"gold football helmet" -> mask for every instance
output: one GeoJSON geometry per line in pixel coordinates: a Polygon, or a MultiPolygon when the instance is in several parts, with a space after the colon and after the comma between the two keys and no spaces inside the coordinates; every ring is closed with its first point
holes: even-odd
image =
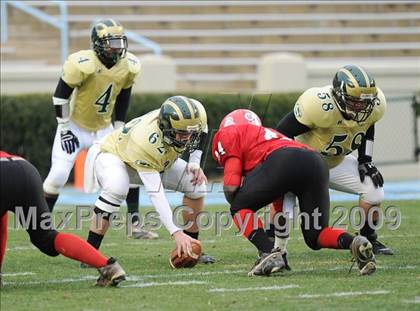
{"type": "Polygon", "coordinates": [[[362,122],[366,120],[372,112],[372,111],[377,100],[377,93],[378,93],[374,79],[367,71],[360,67],[355,65],[348,65],[339,69],[335,75],[333,81],[333,93],[339,109],[347,119],[351,119],[357,122],[362,122]]]}
{"type": "Polygon", "coordinates": [[[197,145],[196,141],[199,137],[200,133],[204,130],[207,125],[207,116],[204,107],[200,107],[201,103],[193,99],[188,98],[184,96],[174,96],[167,99],[161,106],[159,116],[159,126],[163,133],[164,142],[173,147],[179,152],[183,152],[187,149],[190,149],[197,145]]]}
{"type": "Polygon", "coordinates": [[[111,66],[115,64],[121,59],[125,57],[128,45],[127,42],[127,38],[124,33],[124,29],[120,23],[112,19],[97,21],[93,26],[91,36],[92,47],[95,52],[100,60],[107,66],[111,66]]]}

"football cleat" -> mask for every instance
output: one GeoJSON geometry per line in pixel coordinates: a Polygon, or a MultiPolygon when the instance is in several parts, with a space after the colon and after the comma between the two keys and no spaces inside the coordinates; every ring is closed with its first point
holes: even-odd
{"type": "Polygon", "coordinates": [[[377,234],[375,233],[373,234],[368,236],[367,238],[371,243],[373,247],[373,253],[376,255],[393,255],[394,253],[392,249],[386,246],[382,243],[377,240],[377,234]]]}
{"type": "MultiPolygon", "coordinates": [[[[361,275],[370,275],[376,271],[376,264],[375,255],[373,254],[372,245],[366,237],[358,235],[354,238],[350,247],[350,251],[353,257],[353,259],[357,264],[361,275]]],[[[354,262],[350,269],[349,273],[350,272],[354,264],[354,262]]]]}
{"type": "Polygon", "coordinates": [[[256,276],[268,276],[274,273],[280,272],[285,269],[285,263],[283,259],[282,255],[279,249],[274,249],[269,253],[261,253],[261,255],[252,268],[248,274],[249,277],[256,276]]]}
{"type": "Polygon", "coordinates": [[[158,239],[159,237],[159,235],[155,232],[144,230],[141,229],[135,226],[132,226],[132,234],[128,237],[135,239],[142,239],[147,240],[158,239]]]}
{"type": "Polygon", "coordinates": [[[288,263],[288,253],[287,251],[283,253],[282,256],[283,260],[285,264],[285,270],[290,271],[292,270],[288,263]]]}
{"type": "Polygon", "coordinates": [[[215,258],[210,255],[202,253],[198,261],[198,263],[205,264],[212,264],[216,262],[215,258]]]}
{"type": "Polygon", "coordinates": [[[96,286],[104,287],[111,286],[118,286],[118,284],[126,279],[126,274],[125,272],[120,265],[116,260],[116,259],[112,257],[108,259],[108,264],[105,266],[98,269],[100,276],[97,280],[96,286]]]}

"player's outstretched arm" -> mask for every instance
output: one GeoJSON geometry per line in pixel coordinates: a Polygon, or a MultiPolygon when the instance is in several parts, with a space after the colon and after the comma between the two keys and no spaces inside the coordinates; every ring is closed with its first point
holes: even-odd
{"type": "Polygon", "coordinates": [[[160,175],[158,172],[139,172],[139,175],[145,187],[151,201],[154,207],[158,213],[161,220],[166,229],[167,229],[176,242],[177,251],[179,256],[184,253],[192,255],[192,241],[199,243],[197,240],[193,239],[185,234],[180,228],[176,226],[173,220],[173,214],[168,201],[165,195],[160,175]]]}
{"type": "Polygon", "coordinates": [[[291,111],[284,117],[279,122],[276,127],[276,130],[288,137],[293,139],[295,137],[311,130],[311,129],[297,120],[293,111],[291,111]]]}

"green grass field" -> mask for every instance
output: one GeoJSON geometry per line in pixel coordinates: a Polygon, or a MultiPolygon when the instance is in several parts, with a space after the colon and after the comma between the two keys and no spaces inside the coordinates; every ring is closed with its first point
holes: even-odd
{"type": "MultiPolygon", "coordinates": [[[[80,269],[78,263],[62,257],[51,258],[44,255],[32,247],[25,232],[21,230],[10,230],[6,259],[3,267],[5,286],[1,291],[1,310],[207,310],[407,310],[420,310],[420,200],[399,202],[384,202],[383,206],[395,205],[401,208],[402,219],[400,228],[394,232],[384,228],[379,231],[381,240],[396,250],[394,256],[378,257],[378,270],[373,276],[360,277],[356,266],[349,275],[350,257],[348,251],[323,250],[315,252],[306,247],[299,230],[293,230],[289,247],[289,258],[293,271],[283,276],[251,278],[247,277],[247,272],[256,259],[256,252],[252,245],[241,237],[235,236],[233,228],[216,237],[211,230],[203,232],[200,237],[205,251],[218,259],[215,265],[199,265],[192,269],[172,270],[168,264],[168,255],[174,244],[162,228],[160,240],[144,241],[127,239],[124,230],[108,232],[101,249],[107,255],[117,257],[129,275],[129,279],[118,288],[97,288],[93,286],[98,273],[92,269],[80,269]]],[[[74,232],[83,238],[87,237],[87,224],[83,231],[74,232]]],[[[209,207],[211,211],[222,210],[224,207],[209,207]]]]}

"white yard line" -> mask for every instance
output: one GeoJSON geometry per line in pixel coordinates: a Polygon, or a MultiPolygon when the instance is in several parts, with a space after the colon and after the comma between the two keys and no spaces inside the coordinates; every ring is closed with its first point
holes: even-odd
{"type": "Polygon", "coordinates": [[[71,283],[80,282],[92,280],[95,280],[99,277],[95,276],[84,276],[86,277],[76,278],[70,278],[53,280],[43,281],[38,281],[18,282],[4,282],[5,285],[31,285],[48,284],[52,284],[71,283]]]}
{"type": "Polygon", "coordinates": [[[238,288],[213,288],[208,290],[208,292],[213,292],[217,293],[226,292],[236,292],[255,291],[274,290],[278,290],[294,288],[299,288],[300,286],[299,285],[291,284],[292,285],[276,286],[278,285],[273,286],[263,287],[258,287],[238,288]]]}
{"type": "Polygon", "coordinates": [[[37,248],[31,245],[29,246],[15,246],[10,248],[6,248],[6,251],[20,251],[33,250],[37,250],[37,248]]]}
{"type": "Polygon", "coordinates": [[[163,282],[156,282],[142,283],[138,283],[127,285],[123,285],[119,287],[124,288],[142,288],[147,287],[164,286],[168,286],[177,285],[175,286],[184,285],[203,285],[208,283],[209,282],[195,280],[191,280],[189,281],[183,281],[163,282]]]}
{"type": "Polygon", "coordinates": [[[2,276],[5,277],[15,277],[31,275],[35,275],[37,273],[31,272],[18,272],[16,273],[3,273],[2,276]]]}
{"type": "Polygon", "coordinates": [[[376,291],[367,291],[343,292],[339,292],[327,294],[302,294],[297,297],[302,298],[310,298],[329,297],[339,297],[352,296],[373,295],[377,295],[388,294],[392,292],[388,290],[378,290],[376,291]]]}
{"type": "Polygon", "coordinates": [[[246,273],[249,271],[245,270],[226,270],[222,271],[218,271],[196,272],[178,273],[170,274],[172,273],[162,274],[157,274],[135,275],[129,275],[127,278],[128,281],[136,281],[145,279],[156,278],[161,278],[180,277],[201,276],[217,275],[224,274],[233,274],[246,273]]]}

